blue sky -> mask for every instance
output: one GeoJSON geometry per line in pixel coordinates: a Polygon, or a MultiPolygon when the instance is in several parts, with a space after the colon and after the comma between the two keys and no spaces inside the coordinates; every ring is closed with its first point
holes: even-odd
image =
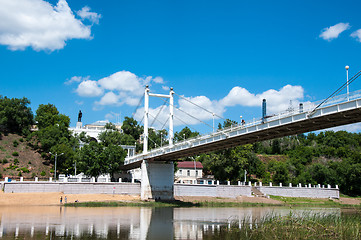
{"type": "MultiPolygon", "coordinates": [[[[1,95],[9,97],[26,97],[31,100],[31,106],[35,114],[38,105],[50,103],[56,105],[60,112],[70,116],[72,127],[76,124],[78,110],[82,110],[84,124],[106,119],[114,122],[118,113],[122,118],[133,115],[146,83],[150,84],[151,92],[167,94],[169,87],[174,87],[174,91],[220,116],[238,121],[241,114],[245,120],[261,117],[261,99],[266,97],[270,113],[286,110],[291,99],[295,106],[300,102],[320,100],[326,97],[346,81],[345,65],[350,65],[350,77],[361,69],[359,58],[361,51],[361,24],[359,10],[361,5],[359,1],[250,1],[161,1],[89,0],[85,1],[73,0],[0,0],[0,63],[1,95]]],[[[176,97],[174,104],[212,126],[212,115],[176,97]]],[[[154,117],[161,110],[158,121],[153,124],[157,127],[166,121],[167,107],[162,108],[163,100],[151,98],[151,112],[154,117]]],[[[179,117],[201,132],[209,132],[213,130],[179,112],[179,117]]],[[[357,81],[350,86],[351,91],[361,89],[361,83],[357,81]]],[[[140,121],[143,106],[139,106],[136,116],[140,121]]],[[[361,128],[356,125],[345,129],[357,131],[361,128]]],[[[179,120],[177,130],[183,127],[179,120]]],[[[224,121],[216,118],[216,123],[224,121]]]]}

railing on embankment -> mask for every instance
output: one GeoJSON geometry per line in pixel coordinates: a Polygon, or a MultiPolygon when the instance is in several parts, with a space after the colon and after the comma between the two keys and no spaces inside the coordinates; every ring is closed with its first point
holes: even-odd
{"type": "MultiPolygon", "coordinates": [[[[1,182],[2,190],[6,193],[18,193],[41,192],[62,192],[65,194],[115,194],[136,195],[140,195],[141,191],[140,183],[98,182],[48,182],[42,181],[38,182],[30,181],[24,182],[1,182]]],[[[182,184],[176,183],[174,186],[174,196],[184,197],[187,196],[197,196],[233,198],[240,196],[253,196],[251,184],[245,185],[240,184],[236,185],[221,185],[215,184],[211,185],[207,184],[182,184]]],[[[331,198],[339,198],[339,190],[337,186],[333,188],[329,185],[326,187],[319,185],[312,186],[308,185],[303,186],[297,185],[296,187],[290,186],[286,187],[282,186],[267,186],[257,185],[259,186],[253,186],[266,195],[271,195],[289,197],[331,198]]]]}

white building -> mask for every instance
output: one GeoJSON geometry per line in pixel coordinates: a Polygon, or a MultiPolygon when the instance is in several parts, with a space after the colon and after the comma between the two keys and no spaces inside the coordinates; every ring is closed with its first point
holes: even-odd
{"type": "Polygon", "coordinates": [[[178,162],[178,169],[176,173],[175,174],[175,182],[186,183],[193,183],[195,179],[196,180],[201,179],[203,176],[203,166],[201,162],[193,161],[186,161],[182,162],[178,162]]]}
{"type": "MultiPolygon", "coordinates": [[[[96,140],[97,141],[99,141],[99,134],[106,130],[105,125],[110,122],[108,121],[97,121],[97,122],[90,124],[85,125],[83,128],[82,123],[83,122],[77,122],[76,127],[74,128],[69,128],[70,132],[71,130],[73,134],[78,134],[78,135],[83,132],[88,136],[96,140]]],[[[127,157],[135,155],[136,147],[135,145],[121,145],[121,147],[125,150],[127,150],[127,157]]],[[[116,129],[123,133],[122,127],[121,129],[122,124],[115,124],[116,129]]]]}

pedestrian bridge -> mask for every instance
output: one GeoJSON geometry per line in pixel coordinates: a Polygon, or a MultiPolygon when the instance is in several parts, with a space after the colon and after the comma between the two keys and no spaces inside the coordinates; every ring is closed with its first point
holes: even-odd
{"type": "MultiPolygon", "coordinates": [[[[266,116],[266,100],[263,100],[263,119],[244,122],[213,133],[182,141],[173,143],[173,103],[173,99],[174,91],[171,87],[169,95],[165,95],[150,93],[148,86],[146,86],[144,96],[144,140],[143,153],[137,155],[126,157],[122,170],[128,170],[136,168],[141,168],[141,199],[157,199],[168,200],[173,199],[174,193],[174,168],[173,161],[179,160],[180,158],[233,147],[281,137],[303,133],[354,123],[361,122],[361,91],[336,96],[342,89],[349,85],[349,81],[328,98],[319,103],[311,103],[309,102],[301,104],[297,110],[290,108],[285,112],[270,116],[266,116]],[[169,98],[169,105],[170,112],[169,125],[169,145],[148,151],[148,126],[149,104],[149,97],[156,97],[169,98]]],[[[351,80],[353,81],[361,75],[361,70],[351,80]]]]}
{"type": "Polygon", "coordinates": [[[245,124],[234,125],[226,129],[205,135],[175,143],[174,144],[154,149],[146,153],[126,158],[123,169],[128,170],[140,167],[143,160],[150,162],[165,161],[174,161],[180,158],[228,148],[286,136],[304,133],[354,123],[361,122],[361,90],[347,95],[341,95],[317,108],[318,103],[310,103],[304,104],[304,107],[297,110],[292,110],[258,120],[249,122],[245,124]]]}

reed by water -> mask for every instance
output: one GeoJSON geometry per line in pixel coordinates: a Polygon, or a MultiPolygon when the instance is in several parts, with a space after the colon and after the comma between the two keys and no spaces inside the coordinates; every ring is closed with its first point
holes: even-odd
{"type": "Polygon", "coordinates": [[[245,219],[240,223],[233,223],[230,227],[226,226],[222,227],[211,232],[204,232],[204,239],[286,239],[318,239],[361,239],[361,214],[359,212],[351,215],[340,214],[330,214],[332,215],[305,213],[300,216],[291,213],[286,216],[277,216],[273,215],[267,216],[259,220],[250,221],[250,219],[245,219]]]}

